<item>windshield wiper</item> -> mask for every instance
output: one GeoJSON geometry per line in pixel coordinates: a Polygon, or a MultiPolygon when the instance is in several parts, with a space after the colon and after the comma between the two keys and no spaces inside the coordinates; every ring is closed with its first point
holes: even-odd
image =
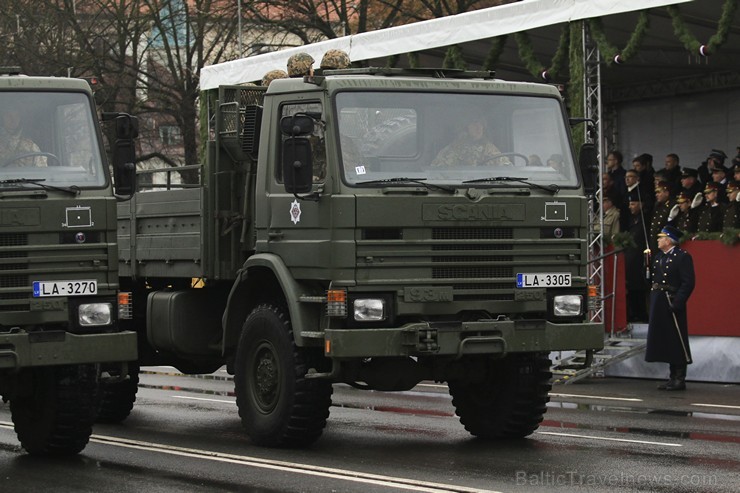
{"type": "Polygon", "coordinates": [[[556,193],[560,190],[559,186],[554,184],[548,185],[543,185],[528,181],[528,178],[518,177],[501,176],[499,177],[491,177],[471,180],[463,181],[464,184],[494,182],[516,182],[521,183],[547,191],[552,193],[556,193]]]}
{"type": "Polygon", "coordinates": [[[446,186],[426,183],[427,178],[394,177],[394,178],[381,179],[365,181],[356,183],[356,185],[370,185],[375,184],[398,183],[412,183],[421,185],[431,190],[440,190],[452,193],[456,192],[454,188],[446,186]]]}
{"type": "Polygon", "coordinates": [[[75,195],[79,195],[80,191],[79,187],[75,186],[65,187],[59,187],[52,185],[44,184],[45,179],[41,178],[37,179],[18,178],[16,179],[12,179],[0,180],[0,185],[11,184],[9,185],[18,184],[26,184],[35,185],[42,189],[47,190],[54,190],[69,193],[75,195]]]}

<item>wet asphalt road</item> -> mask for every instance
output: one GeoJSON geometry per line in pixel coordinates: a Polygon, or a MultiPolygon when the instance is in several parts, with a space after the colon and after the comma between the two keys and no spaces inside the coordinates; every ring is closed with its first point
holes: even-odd
{"type": "Polygon", "coordinates": [[[8,406],[0,403],[0,492],[22,491],[89,492],[288,492],[491,491],[514,492],[545,491],[595,491],[740,492],[740,385],[690,383],[688,392],[657,392],[654,381],[610,378],[594,379],[554,388],[545,421],[536,433],[524,440],[489,443],[470,437],[457,420],[444,385],[424,384],[407,393],[367,392],[336,384],[329,423],[321,439],[307,450],[264,449],[251,445],[241,429],[230,379],[223,371],[203,378],[184,377],[167,368],[146,368],[135,409],[122,425],[96,425],[90,445],[77,457],[60,460],[27,456],[21,449],[12,430],[8,406]]]}

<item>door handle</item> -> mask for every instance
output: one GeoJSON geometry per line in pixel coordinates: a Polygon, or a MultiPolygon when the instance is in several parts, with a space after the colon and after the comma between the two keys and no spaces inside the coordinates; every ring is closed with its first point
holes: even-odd
{"type": "Polygon", "coordinates": [[[268,231],[268,240],[278,240],[282,239],[284,235],[282,232],[278,231],[268,231]]]}

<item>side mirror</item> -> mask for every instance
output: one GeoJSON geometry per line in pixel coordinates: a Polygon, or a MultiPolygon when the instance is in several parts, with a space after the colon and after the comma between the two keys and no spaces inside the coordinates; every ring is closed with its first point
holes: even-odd
{"type": "Polygon", "coordinates": [[[284,184],[286,192],[295,194],[311,192],[312,187],[313,175],[312,151],[310,142],[307,138],[297,137],[292,137],[287,139],[283,142],[282,155],[282,167],[284,184]]]}
{"type": "Polygon", "coordinates": [[[136,167],[135,163],[136,155],[135,143],[134,139],[138,136],[138,119],[133,116],[121,113],[116,116],[114,121],[115,125],[115,136],[116,138],[112,154],[114,181],[114,189],[116,194],[122,196],[132,196],[136,190],[136,167]]]}
{"type": "Polygon", "coordinates": [[[582,145],[579,155],[579,165],[584,184],[584,189],[587,195],[591,195],[595,192],[598,176],[599,169],[597,152],[594,144],[587,142],[582,145]]]}
{"type": "Polygon", "coordinates": [[[314,129],[314,120],[305,114],[296,114],[298,115],[288,116],[281,118],[280,123],[281,132],[285,135],[293,136],[293,137],[310,135],[314,129]]]}

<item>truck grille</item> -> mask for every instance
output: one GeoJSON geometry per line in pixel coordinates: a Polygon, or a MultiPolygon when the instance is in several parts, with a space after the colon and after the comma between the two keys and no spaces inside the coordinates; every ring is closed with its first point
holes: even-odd
{"type": "Polygon", "coordinates": [[[384,285],[394,289],[410,286],[452,286],[454,301],[513,301],[516,288],[516,274],[523,271],[570,272],[577,276],[576,264],[580,262],[581,242],[577,239],[542,240],[537,229],[493,228],[478,227],[472,228],[402,228],[394,231],[390,228],[365,229],[357,243],[357,282],[371,286],[384,285]]]}
{"type": "MultiPolygon", "coordinates": [[[[61,236],[53,233],[12,234],[0,234],[0,312],[8,312],[29,311],[33,290],[32,283],[36,280],[64,280],[74,278],[100,279],[100,272],[107,272],[109,263],[108,258],[109,245],[105,243],[90,243],[82,245],[65,244],[61,236]]],[[[99,284],[98,289],[105,289],[107,285],[99,284]]]]}

